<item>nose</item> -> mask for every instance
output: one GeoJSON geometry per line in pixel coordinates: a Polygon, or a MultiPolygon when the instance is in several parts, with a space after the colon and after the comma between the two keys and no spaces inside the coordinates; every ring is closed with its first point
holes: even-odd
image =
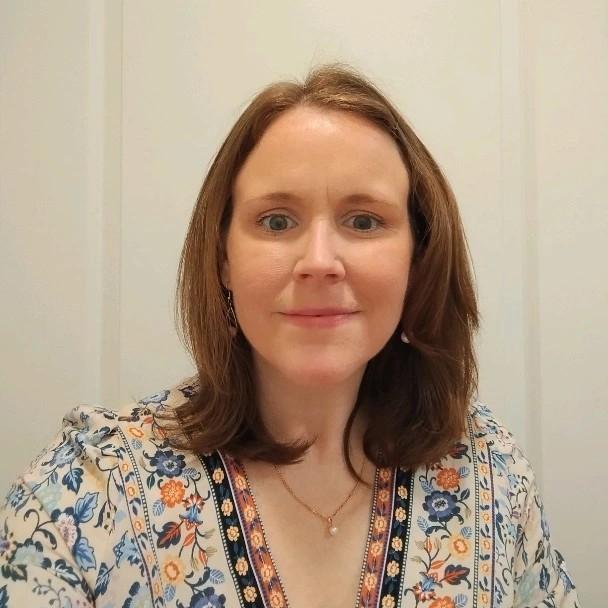
{"type": "Polygon", "coordinates": [[[343,278],[345,270],[341,257],[342,248],[340,244],[340,237],[333,228],[330,220],[320,219],[311,223],[310,228],[302,239],[302,248],[299,252],[293,274],[300,278],[315,277],[320,278],[329,277],[337,279],[343,278]]]}

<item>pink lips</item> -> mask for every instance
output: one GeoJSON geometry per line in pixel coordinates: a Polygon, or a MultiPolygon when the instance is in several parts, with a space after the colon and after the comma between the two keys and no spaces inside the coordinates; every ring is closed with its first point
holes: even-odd
{"type": "Polygon", "coordinates": [[[352,313],[357,311],[349,310],[344,308],[332,307],[324,307],[322,308],[312,308],[296,309],[287,311],[283,314],[294,315],[319,316],[348,314],[352,313]]]}
{"type": "Polygon", "coordinates": [[[292,313],[284,314],[285,318],[290,322],[303,327],[314,328],[328,328],[335,327],[352,319],[355,315],[357,311],[349,311],[345,312],[340,309],[309,309],[296,313],[292,313]]]}

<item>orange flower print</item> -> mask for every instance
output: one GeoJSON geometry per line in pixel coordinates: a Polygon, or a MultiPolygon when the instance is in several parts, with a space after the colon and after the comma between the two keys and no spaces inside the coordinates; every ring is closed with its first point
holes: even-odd
{"type": "Polygon", "coordinates": [[[403,543],[401,538],[399,537],[394,537],[391,543],[392,548],[397,551],[401,551],[403,547],[403,543]]]}
{"type": "Polygon", "coordinates": [[[270,604],[271,608],[283,608],[285,605],[284,601],[283,596],[280,590],[275,590],[270,593],[270,604]]]}
{"type": "Polygon", "coordinates": [[[397,490],[398,495],[403,499],[406,499],[408,495],[408,492],[407,487],[403,486],[399,486],[397,490]]]}
{"type": "Polygon", "coordinates": [[[143,437],[145,433],[140,429],[136,427],[128,427],[128,432],[134,437],[138,438],[138,439],[143,437]]]}
{"type": "Polygon", "coordinates": [[[213,471],[212,478],[215,483],[218,484],[222,483],[224,479],[224,473],[222,469],[218,467],[213,471]]]}
{"type": "Polygon", "coordinates": [[[458,473],[455,468],[444,468],[438,473],[437,480],[438,485],[445,490],[454,489],[458,488],[460,480],[458,473]]]}
{"type": "Polygon", "coordinates": [[[386,517],[382,516],[380,516],[376,518],[374,525],[374,527],[375,531],[380,534],[386,530],[387,526],[387,522],[386,517]]]}
{"type": "Polygon", "coordinates": [[[386,502],[389,498],[390,494],[388,490],[386,489],[382,489],[378,494],[378,501],[381,502],[386,502]]]}
{"type": "Polygon", "coordinates": [[[171,584],[177,584],[182,582],[184,578],[184,567],[180,558],[175,555],[169,555],[164,561],[162,567],[162,573],[167,581],[171,584]]]}
{"type": "Polygon", "coordinates": [[[373,542],[370,547],[370,553],[372,557],[376,557],[380,555],[382,551],[383,546],[381,542],[373,542]]]}
{"type": "Polygon", "coordinates": [[[387,595],[382,599],[381,606],[383,608],[394,608],[396,604],[395,599],[392,595],[387,595]]]}
{"type": "Polygon", "coordinates": [[[249,567],[246,559],[242,557],[238,559],[236,563],[235,568],[237,572],[240,576],[244,576],[248,571],[249,567]]]}
{"type": "Polygon", "coordinates": [[[229,499],[224,499],[222,503],[221,510],[224,516],[229,516],[232,514],[233,510],[233,504],[231,500],[229,499]]]}
{"type": "Polygon", "coordinates": [[[375,574],[371,573],[367,573],[365,576],[364,580],[364,584],[365,588],[371,591],[375,589],[377,582],[377,577],[375,574]]]}
{"type": "Polygon", "coordinates": [[[238,473],[235,477],[235,486],[240,490],[244,490],[246,487],[246,480],[244,476],[239,474],[238,473]]]}
{"type": "Polygon", "coordinates": [[[255,548],[259,548],[263,543],[263,536],[261,532],[256,530],[256,531],[252,532],[251,535],[251,540],[255,548]]]}
{"type": "Polygon", "coordinates": [[[446,596],[439,598],[435,599],[429,606],[429,608],[455,608],[455,605],[452,599],[446,596]]]}
{"type": "Polygon", "coordinates": [[[395,560],[391,560],[388,564],[386,570],[386,572],[389,577],[394,577],[398,575],[400,570],[399,565],[395,560]]]}
{"type": "Polygon", "coordinates": [[[402,508],[400,507],[396,509],[395,513],[395,517],[397,521],[402,522],[406,519],[407,515],[407,512],[402,508]]]}
{"type": "Polygon", "coordinates": [[[238,528],[236,526],[232,526],[228,528],[227,532],[227,536],[229,540],[235,542],[233,541],[239,540],[238,539],[240,535],[238,528]]]}
{"type": "Polygon", "coordinates": [[[174,479],[170,479],[160,484],[161,496],[161,501],[168,507],[173,507],[182,501],[185,491],[183,483],[174,479]]]}
{"type": "Polygon", "coordinates": [[[254,520],[256,515],[254,506],[249,505],[245,507],[244,512],[244,516],[247,522],[250,522],[254,520]]]}
{"type": "Polygon", "coordinates": [[[464,557],[468,555],[470,551],[470,547],[467,540],[461,536],[457,535],[450,537],[450,541],[451,553],[452,553],[461,557],[464,557]]]}
{"type": "Polygon", "coordinates": [[[257,598],[257,593],[254,587],[250,586],[247,586],[243,591],[244,596],[246,601],[249,602],[254,602],[257,598]]]}
{"type": "Polygon", "coordinates": [[[263,564],[261,567],[260,571],[262,578],[264,582],[269,582],[271,579],[273,575],[273,569],[271,565],[269,564],[263,564]]]}
{"type": "Polygon", "coordinates": [[[390,478],[391,472],[389,468],[381,468],[379,472],[379,476],[380,480],[385,482],[389,480],[390,478]]]}

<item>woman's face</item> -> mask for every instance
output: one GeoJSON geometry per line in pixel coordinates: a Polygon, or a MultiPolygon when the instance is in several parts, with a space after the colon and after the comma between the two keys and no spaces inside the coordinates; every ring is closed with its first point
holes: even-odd
{"type": "Polygon", "coordinates": [[[234,308],[241,329],[251,345],[258,373],[278,373],[295,384],[316,386],[337,383],[363,371],[368,361],[382,349],[400,323],[414,244],[407,215],[408,175],[395,143],[388,134],[362,117],[339,111],[297,107],[281,115],[265,132],[236,177],[233,190],[233,214],[226,241],[227,258],[222,267],[222,282],[233,291],[234,308]],[[337,322],[289,316],[289,310],[332,307],[355,311],[337,322]]]}

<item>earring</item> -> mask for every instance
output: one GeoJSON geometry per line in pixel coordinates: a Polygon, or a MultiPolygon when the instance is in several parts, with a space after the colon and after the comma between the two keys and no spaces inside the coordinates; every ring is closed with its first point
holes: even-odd
{"type": "Polygon", "coordinates": [[[406,335],[404,331],[402,331],[401,334],[401,341],[405,343],[409,343],[410,342],[406,335]]]}
{"type": "Polygon", "coordinates": [[[229,326],[229,331],[232,337],[236,336],[238,329],[238,324],[236,319],[236,315],[233,307],[232,298],[232,292],[228,289],[228,297],[227,295],[228,300],[229,326]]]}

